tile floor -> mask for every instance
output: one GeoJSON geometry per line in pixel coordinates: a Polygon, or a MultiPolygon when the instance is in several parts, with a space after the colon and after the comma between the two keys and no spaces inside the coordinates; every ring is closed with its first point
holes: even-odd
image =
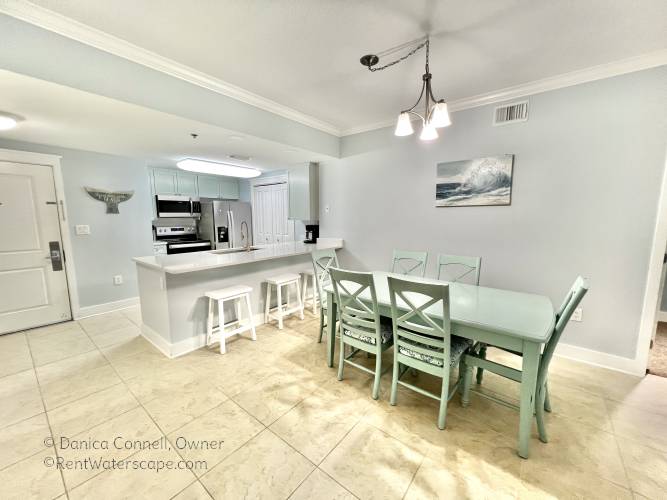
{"type": "Polygon", "coordinates": [[[657,326],[656,336],[654,340],[652,348],[650,351],[648,368],[650,373],[658,376],[667,377],[667,323],[663,322],[659,322],[657,326]]]}
{"type": "MultiPolygon", "coordinates": [[[[456,398],[450,403],[447,430],[436,429],[436,402],[401,389],[397,407],[388,405],[389,373],[384,376],[380,400],[372,401],[370,376],[349,367],[342,383],[325,364],[325,345],[316,343],[318,319],[289,320],[282,332],[271,326],[258,329],[258,342],[241,339],[228,342],[228,353],[222,357],[215,349],[202,349],[173,361],[166,358],[139,336],[140,314],[136,308],[0,337],[0,498],[242,498],[296,499],[361,498],[666,498],[667,485],[667,379],[649,375],[642,379],[557,358],[550,374],[553,413],[548,415],[549,444],[541,443],[533,436],[529,461],[516,456],[517,413],[474,394],[469,408],[462,408],[456,398]],[[190,460],[190,469],[153,470],[159,464],[180,464],[190,460]],[[128,468],[89,466],[114,460],[128,468]],[[73,465],[59,468],[44,465],[55,460],[73,465]],[[107,442],[108,450],[93,444],[107,442]],[[54,439],[56,448],[44,446],[54,439]]],[[[517,399],[517,385],[487,373],[482,389],[517,399]]],[[[434,379],[420,374],[414,383],[433,388],[434,379]]],[[[511,363],[510,356],[495,351],[489,355],[511,363]]]]}

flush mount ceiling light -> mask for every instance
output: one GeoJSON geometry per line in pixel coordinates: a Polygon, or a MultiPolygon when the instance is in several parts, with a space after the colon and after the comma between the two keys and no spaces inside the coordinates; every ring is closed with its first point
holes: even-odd
{"type": "Polygon", "coordinates": [[[9,130],[15,128],[20,120],[20,118],[15,115],[8,113],[0,112],[0,130],[9,130]]]}
{"type": "Polygon", "coordinates": [[[395,47],[377,55],[371,54],[363,56],[360,60],[361,64],[365,66],[372,72],[383,70],[401,62],[425,47],[426,51],[425,62],[425,72],[422,76],[422,85],[421,92],[417,101],[411,108],[401,111],[398,117],[395,132],[395,136],[407,136],[414,133],[411,120],[411,115],[419,117],[422,122],[421,140],[428,141],[438,138],[437,129],[451,125],[447,104],[443,99],[437,100],[433,94],[431,84],[432,76],[429,69],[430,40],[426,37],[395,47]],[[408,49],[407,53],[400,57],[381,66],[377,66],[381,58],[408,49]],[[415,110],[423,100],[424,114],[420,114],[415,110]]]}
{"type": "Polygon", "coordinates": [[[183,170],[200,173],[227,176],[243,178],[252,178],[261,175],[261,171],[255,168],[230,164],[194,159],[185,159],[176,163],[178,168],[183,170]]]}

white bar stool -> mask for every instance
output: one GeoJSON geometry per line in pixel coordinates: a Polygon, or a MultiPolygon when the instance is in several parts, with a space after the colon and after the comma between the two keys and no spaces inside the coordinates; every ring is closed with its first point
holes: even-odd
{"type": "Polygon", "coordinates": [[[225,342],[227,338],[244,332],[250,330],[252,340],[256,341],[256,334],[251,304],[250,299],[251,287],[243,285],[236,285],[208,292],[205,295],[208,299],[207,337],[206,342],[207,346],[215,342],[214,335],[219,334],[220,348],[221,355],[226,352],[225,342]],[[224,304],[226,301],[234,301],[236,316],[236,321],[229,323],[236,323],[238,327],[225,333],[224,304]],[[245,302],[248,324],[241,324],[241,311],[240,302],[245,302]],[[214,327],[213,323],[214,315],[214,303],[218,304],[219,325],[214,327]]]}
{"type": "Polygon", "coordinates": [[[309,269],[301,271],[301,275],[303,275],[302,294],[302,302],[305,308],[307,304],[311,305],[313,314],[317,314],[317,307],[319,303],[319,299],[318,294],[316,287],[315,275],[313,269],[309,269]],[[312,295],[308,298],[308,280],[310,277],[312,295]]]}
{"type": "Polygon", "coordinates": [[[300,286],[300,275],[290,273],[272,277],[267,279],[265,313],[265,323],[269,323],[272,320],[277,320],[279,329],[283,329],[283,318],[290,314],[298,312],[301,320],[304,320],[303,307],[300,286]],[[271,299],[271,285],[275,286],[277,295],[277,305],[274,309],[270,307],[271,299]],[[297,303],[294,307],[290,306],[290,286],[295,286],[297,303]],[[282,293],[283,287],[286,287],[286,306],[283,310],[282,293]]]}

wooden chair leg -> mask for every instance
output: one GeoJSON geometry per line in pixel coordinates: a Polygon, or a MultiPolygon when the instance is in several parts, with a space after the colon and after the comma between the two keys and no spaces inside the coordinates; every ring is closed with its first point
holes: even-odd
{"type": "Polygon", "coordinates": [[[396,350],[395,352],[393,365],[392,384],[391,388],[390,405],[395,406],[397,402],[397,393],[398,381],[400,370],[400,365],[397,360],[396,350]]]}
{"type": "Polygon", "coordinates": [[[551,407],[549,395],[548,384],[546,381],[544,391],[545,395],[544,396],[544,409],[547,413],[552,411],[552,407],[551,407]]]}
{"type": "Polygon", "coordinates": [[[219,321],[220,343],[220,354],[226,354],[225,337],[225,332],[224,327],[225,323],[224,312],[224,303],[221,299],[219,302],[218,300],[219,321]]]}
{"type": "Polygon", "coordinates": [[[269,323],[270,306],[271,296],[271,287],[270,283],[266,283],[266,293],[265,310],[264,321],[265,323],[269,323]]]}
{"type": "Polygon", "coordinates": [[[378,347],[376,354],[376,362],[374,382],[372,395],[372,399],[377,400],[379,396],[380,382],[381,377],[382,373],[381,367],[382,361],[382,355],[381,348],[378,347]]]}
{"type": "MultiPolygon", "coordinates": [[[[313,314],[316,314],[317,310],[317,306],[318,298],[316,288],[315,275],[313,274],[311,279],[312,301],[312,310],[313,314]]],[[[307,282],[307,277],[306,280],[307,282]]]]}
{"type": "Polygon", "coordinates": [[[206,346],[210,345],[213,333],[213,324],[214,308],[213,299],[207,297],[208,303],[208,308],[207,327],[207,331],[206,346]]]}
{"type": "Polygon", "coordinates": [[[247,308],[249,323],[250,321],[251,331],[251,337],[253,341],[256,341],[256,333],[254,320],[251,303],[249,294],[245,294],[245,300],[247,308]]]}
{"type": "Polygon", "coordinates": [[[548,441],[544,416],[545,409],[546,385],[545,386],[538,388],[536,398],[536,406],[535,411],[539,438],[543,443],[547,443],[548,441]]]}
{"type": "Polygon", "coordinates": [[[445,366],[443,375],[442,380],[441,395],[439,412],[438,419],[438,428],[441,430],[445,429],[446,423],[447,410],[449,391],[449,385],[450,371],[449,366],[445,366]]]}
{"type": "Polygon", "coordinates": [[[324,316],[326,312],[323,308],[320,311],[320,327],[318,339],[318,343],[321,343],[322,341],[323,336],[325,327],[324,322],[324,316]]]}
{"type": "Polygon", "coordinates": [[[343,373],[345,361],[345,350],[344,346],[345,346],[343,339],[343,335],[341,333],[341,339],[339,345],[339,358],[338,377],[337,377],[339,381],[343,381],[343,373]]]}
{"type": "Polygon", "coordinates": [[[277,312],[279,329],[282,330],[283,328],[283,315],[282,292],[282,285],[278,284],[277,287],[277,312]]]}
{"type": "Polygon", "coordinates": [[[472,381],[472,366],[465,364],[463,383],[463,390],[462,394],[461,403],[463,407],[468,407],[470,399],[469,393],[470,395],[470,389],[472,381]]]}
{"type": "MultiPolygon", "coordinates": [[[[476,374],[476,381],[477,385],[482,383],[483,375],[483,371],[484,371],[481,367],[477,367],[476,374]]],[[[479,354],[482,359],[486,359],[486,354],[487,348],[486,344],[482,344],[480,348],[479,354]]]]}
{"type": "Polygon", "coordinates": [[[301,288],[300,279],[295,282],[296,286],[296,291],[297,303],[299,310],[299,316],[301,320],[304,320],[304,304],[302,300],[301,292],[301,288]]]}

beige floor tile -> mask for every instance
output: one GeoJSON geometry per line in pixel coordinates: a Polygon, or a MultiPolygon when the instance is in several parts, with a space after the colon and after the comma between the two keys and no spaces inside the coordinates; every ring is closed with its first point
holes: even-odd
{"type": "Polygon", "coordinates": [[[110,331],[132,326],[136,326],[123,314],[119,311],[110,313],[93,316],[79,320],[78,322],[83,329],[90,335],[95,335],[110,331]]]}
{"type": "Polygon", "coordinates": [[[91,370],[55,380],[46,384],[41,384],[42,394],[47,410],[50,410],[62,405],[79,399],[112,386],[121,382],[113,369],[110,365],[105,365],[91,370]]]}
{"type": "Polygon", "coordinates": [[[55,498],[64,493],[65,489],[59,471],[53,466],[55,458],[51,450],[46,450],[0,471],[0,497],[4,500],[24,500],[28,498],[42,499],[55,498]],[[51,466],[44,465],[49,462],[51,466]]]}
{"type": "Polygon", "coordinates": [[[124,384],[117,384],[108,388],[59,407],[48,412],[49,420],[54,436],[62,436],[71,437],[139,406],[138,402],[124,384]]]}
{"type": "Polygon", "coordinates": [[[416,449],[406,445],[372,426],[360,422],[328,456],[319,467],[359,498],[380,498],[385,499],[402,498],[421,462],[423,457],[416,449]]]}
{"type": "Polygon", "coordinates": [[[644,445],[655,448],[663,452],[667,453],[667,415],[657,414],[637,407],[620,404],[608,399],[606,402],[613,425],[614,434],[621,437],[635,440],[644,445]]]}
{"type": "Polygon", "coordinates": [[[128,387],[141,403],[147,403],[154,399],[171,397],[175,392],[193,392],[198,391],[211,384],[193,371],[187,368],[175,367],[172,371],[163,371],[157,374],[150,374],[146,376],[140,376],[132,378],[126,382],[128,387]]]}
{"type": "Polygon", "coordinates": [[[209,500],[212,498],[206,490],[199,481],[195,481],[171,499],[174,500],[209,500]]]}
{"type": "Polygon", "coordinates": [[[0,378],[0,428],[7,426],[38,414],[44,412],[44,408],[37,381],[35,374],[33,370],[28,370],[19,373],[0,378]]]}
{"type": "Polygon", "coordinates": [[[86,334],[82,330],[73,328],[35,337],[29,334],[29,344],[35,366],[40,366],[91,351],[96,350],[95,346],[86,334]]]}
{"type": "MultiPolygon", "coordinates": [[[[55,443],[58,455],[65,461],[72,461],[76,464],[80,464],[87,460],[94,462],[113,459],[120,460],[130,456],[140,450],[139,446],[134,445],[126,446],[125,442],[140,441],[158,441],[163,435],[142,408],[136,408],[74,436],[58,438],[55,443]]],[[[71,489],[100,473],[101,469],[89,466],[77,466],[70,468],[66,468],[62,470],[67,488],[71,489]]],[[[165,440],[165,449],[169,445],[165,440]]],[[[149,450],[156,454],[158,450],[149,450]]]]}
{"type": "Polygon", "coordinates": [[[153,399],[143,405],[164,433],[169,433],[179,428],[227,400],[227,396],[216,388],[211,386],[207,387],[205,381],[197,380],[192,384],[174,387],[171,394],[153,399]]]}
{"type": "Polygon", "coordinates": [[[40,414],[9,426],[0,429],[0,470],[5,468],[36,453],[45,449],[44,440],[51,436],[45,414],[40,414]]]}
{"type": "Polygon", "coordinates": [[[54,334],[69,330],[82,331],[82,330],[78,323],[74,321],[68,321],[66,322],[58,323],[42,327],[26,330],[25,333],[31,341],[32,340],[46,336],[50,336],[54,334]]]}
{"type": "Polygon", "coordinates": [[[621,383],[616,387],[606,387],[607,397],[614,401],[639,408],[644,409],[653,413],[658,413],[667,416],[667,378],[648,374],[638,382],[631,386],[631,390],[627,391],[621,389],[629,382],[621,383]]]}
{"type": "Polygon", "coordinates": [[[269,430],[265,430],[228,457],[202,477],[202,482],[215,498],[243,498],[264,499],[287,498],[309,474],[315,466],[294,450],[269,430]]]}
{"type": "Polygon", "coordinates": [[[618,438],[618,443],[627,472],[632,490],[644,496],[654,499],[665,499],[667,490],[667,453],[654,449],[624,438],[618,438]]]}
{"type": "Polygon", "coordinates": [[[270,429],[316,464],[319,464],[361,418],[368,409],[370,403],[368,397],[361,397],[356,389],[346,384],[335,381],[319,388],[313,393],[271,425],[270,429]]]}
{"type": "Polygon", "coordinates": [[[133,307],[127,308],[120,311],[121,313],[136,325],[139,326],[142,324],[141,310],[140,306],[135,306],[133,307]]]}
{"type": "Polygon", "coordinates": [[[47,384],[79,375],[79,376],[88,371],[105,366],[110,365],[98,350],[94,350],[81,354],[77,355],[58,361],[47,364],[36,368],[38,379],[41,385],[47,384]]]}
{"type": "Polygon", "coordinates": [[[70,499],[87,499],[91,498],[116,499],[143,498],[171,498],[184,488],[194,477],[191,471],[185,469],[155,470],[158,463],[177,463],[180,459],[173,450],[142,450],[131,457],[131,461],[138,463],[144,462],[145,467],[122,469],[118,468],[101,473],[78,487],[70,491],[70,499]]]}
{"type": "Polygon", "coordinates": [[[234,400],[247,411],[265,425],[269,425],[279,418],[309,395],[314,392],[317,387],[318,380],[311,377],[309,373],[305,371],[299,372],[276,372],[268,376],[252,387],[234,396],[234,400]]]}
{"type": "Polygon", "coordinates": [[[9,375],[17,373],[28,369],[32,369],[33,365],[32,359],[26,338],[24,333],[19,332],[0,336],[0,378],[9,375]]]}
{"type": "Polygon", "coordinates": [[[121,378],[128,380],[135,377],[157,377],[163,374],[169,374],[181,365],[182,361],[180,359],[169,359],[163,354],[154,349],[152,350],[142,350],[131,355],[109,358],[109,360],[121,378]]]}
{"type": "Polygon", "coordinates": [[[319,469],[315,469],[290,497],[290,500],[308,500],[315,499],[322,500],[354,500],[356,497],[346,490],[325,473],[319,469]]]}
{"type": "Polygon", "coordinates": [[[108,347],[116,344],[128,342],[135,338],[139,337],[141,335],[141,331],[136,325],[132,324],[131,326],[105,331],[101,333],[89,334],[90,338],[98,348],[108,347]]]}
{"type": "MultiPolygon", "coordinates": [[[[170,433],[168,437],[172,444],[186,460],[205,460],[209,470],[265,428],[255,419],[232,401],[228,400],[219,406],[190,422],[176,431],[170,433]]],[[[199,475],[206,471],[194,471],[199,475]]]]}
{"type": "Polygon", "coordinates": [[[528,475],[535,470],[546,468],[558,468],[579,470],[605,479],[626,488],[629,486],[625,471],[615,438],[613,434],[598,430],[575,422],[569,419],[554,417],[547,420],[547,427],[549,440],[546,444],[536,440],[531,441],[530,459],[523,464],[524,470],[528,475]]]}
{"type": "Polygon", "coordinates": [[[142,337],[135,337],[128,341],[99,349],[105,357],[112,363],[124,357],[130,356],[146,352],[150,352],[164,356],[160,353],[146,340],[142,337]]]}

